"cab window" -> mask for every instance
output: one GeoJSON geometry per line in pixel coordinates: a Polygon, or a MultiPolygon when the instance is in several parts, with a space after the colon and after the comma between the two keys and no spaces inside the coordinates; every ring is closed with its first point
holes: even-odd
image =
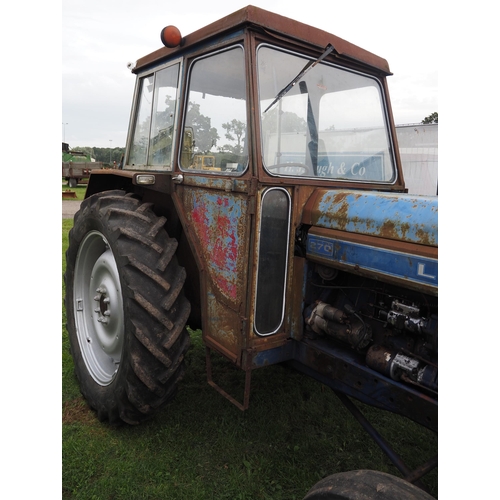
{"type": "Polygon", "coordinates": [[[247,131],[246,85],[244,59],[244,52],[241,45],[197,59],[193,62],[189,72],[188,97],[184,123],[180,156],[181,169],[212,173],[237,174],[243,172],[248,162],[247,131]]]}
{"type": "Polygon", "coordinates": [[[179,62],[178,63],[141,77],[138,83],[137,103],[136,112],[128,162],[129,165],[139,166],[143,168],[171,170],[172,160],[172,147],[174,140],[175,123],[178,95],[179,62]]]}
{"type": "Polygon", "coordinates": [[[298,54],[291,53],[263,44],[258,51],[258,85],[260,101],[261,135],[264,167],[271,175],[278,176],[321,178],[325,180],[344,180],[366,182],[394,182],[396,177],[384,98],[380,82],[374,77],[322,62],[311,67],[294,85],[289,85],[312,60],[298,54]],[[288,89],[282,95],[282,89],[288,89]]]}

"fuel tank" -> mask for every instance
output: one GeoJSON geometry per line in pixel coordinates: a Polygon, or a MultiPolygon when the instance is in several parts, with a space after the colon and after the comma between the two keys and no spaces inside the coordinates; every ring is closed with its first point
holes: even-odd
{"type": "Polygon", "coordinates": [[[438,197],[425,197],[396,193],[363,192],[352,190],[340,190],[318,189],[312,193],[304,208],[302,222],[308,229],[306,245],[306,254],[308,259],[340,269],[436,295],[438,286],[438,197]]]}

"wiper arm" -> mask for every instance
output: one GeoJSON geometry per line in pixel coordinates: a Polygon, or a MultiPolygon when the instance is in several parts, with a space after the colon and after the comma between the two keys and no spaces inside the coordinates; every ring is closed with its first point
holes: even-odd
{"type": "Polygon", "coordinates": [[[325,49],[323,53],[317,60],[308,62],[297,76],[285,87],[279,92],[272,103],[268,106],[264,112],[265,113],[272,107],[294,87],[295,85],[304,75],[307,72],[320,62],[332,52],[334,48],[332,44],[328,44],[325,49]]]}

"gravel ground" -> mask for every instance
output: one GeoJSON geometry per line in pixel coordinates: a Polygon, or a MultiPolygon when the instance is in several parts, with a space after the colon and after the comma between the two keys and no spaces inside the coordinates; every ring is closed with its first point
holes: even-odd
{"type": "Polygon", "coordinates": [[[63,200],[62,203],[62,218],[65,219],[71,219],[75,216],[74,215],[79,209],[81,202],[82,201],[72,200],[63,200]]]}

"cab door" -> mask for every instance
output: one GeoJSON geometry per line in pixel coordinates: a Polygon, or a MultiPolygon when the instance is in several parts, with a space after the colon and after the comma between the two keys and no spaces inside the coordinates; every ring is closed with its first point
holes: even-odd
{"type": "Polygon", "coordinates": [[[253,221],[252,183],[249,170],[247,102],[247,84],[245,76],[245,54],[243,44],[237,43],[193,59],[188,68],[180,146],[175,179],[178,184],[175,188],[175,196],[184,218],[184,226],[201,275],[202,332],[205,343],[223,354],[237,364],[241,363],[241,351],[245,344],[243,332],[246,324],[247,286],[251,228],[253,221]]]}

